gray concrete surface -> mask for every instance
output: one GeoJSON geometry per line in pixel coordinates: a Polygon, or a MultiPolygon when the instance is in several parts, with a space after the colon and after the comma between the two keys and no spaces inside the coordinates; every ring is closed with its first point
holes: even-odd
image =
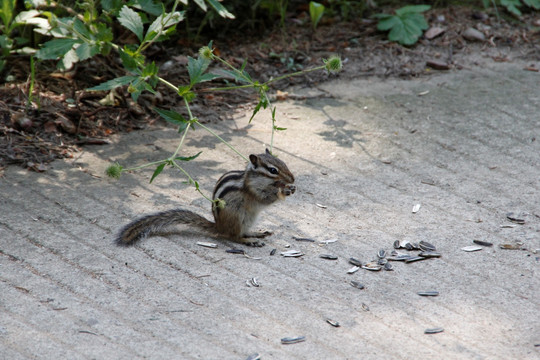
{"type": "MultiPolygon", "coordinates": [[[[149,238],[133,248],[117,248],[111,241],[120,227],[139,215],[183,205],[210,218],[209,204],[187,185],[178,171],[168,171],[150,185],[151,170],[127,174],[117,181],[103,177],[104,168],[113,160],[128,166],[166,157],[174,150],[179,137],[175,129],[154,128],[122,136],[111,146],[87,147],[72,160],[55,162],[47,173],[38,174],[15,167],[8,167],[0,181],[0,358],[7,359],[243,359],[257,353],[264,359],[540,359],[540,279],[538,275],[540,236],[540,75],[525,70],[519,61],[499,65],[487,60],[488,66],[413,80],[360,79],[347,82],[341,79],[320,86],[334,97],[277,103],[279,125],[289,129],[276,137],[276,152],[297,176],[298,193],[263,213],[257,225],[276,232],[264,248],[245,248],[251,258],[224,252],[235,244],[192,232],[149,238]],[[437,246],[443,257],[414,263],[394,263],[394,271],[347,273],[349,257],[372,261],[380,248],[390,251],[395,240],[427,241],[437,246]],[[460,250],[477,239],[495,244],[474,253],[460,250]],[[302,258],[283,258],[279,252],[294,248],[306,253],[302,258]],[[306,336],[303,343],[281,345],[280,338],[306,336]],[[509,212],[521,214],[526,223],[517,225],[506,219],[509,212]],[[428,298],[416,295],[419,290],[439,290],[440,296],[428,298]],[[217,250],[197,246],[196,241],[212,241],[218,244],[217,250]],[[444,327],[443,333],[425,335],[425,328],[444,327]],[[519,250],[502,250],[499,245],[520,243],[519,250]],[[296,242],[293,236],[314,238],[316,243],[296,242]],[[246,286],[246,280],[256,277],[261,287],[246,286]],[[366,285],[362,291],[349,285],[351,279],[366,285]],[[337,254],[338,261],[321,259],[320,254],[337,254]],[[340,328],[327,323],[326,318],[339,322],[340,328]],[[419,212],[412,214],[414,204],[422,204],[419,212]]],[[[237,156],[202,130],[196,130],[186,143],[185,155],[204,150],[198,160],[185,166],[209,194],[220,173],[245,166],[237,156]]],[[[232,120],[215,125],[218,132],[244,153],[261,152],[270,138],[268,113],[262,114],[248,127],[248,114],[239,110],[232,120]]]]}

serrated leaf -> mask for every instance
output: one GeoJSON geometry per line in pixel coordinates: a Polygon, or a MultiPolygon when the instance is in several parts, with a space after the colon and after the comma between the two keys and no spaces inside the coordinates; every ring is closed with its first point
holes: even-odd
{"type": "Polygon", "coordinates": [[[174,25],[183,20],[184,18],[183,12],[173,12],[175,13],[170,13],[159,15],[150,26],[147,31],[145,38],[146,41],[150,40],[150,39],[155,37],[157,34],[161,34],[165,29],[174,25]]]}
{"type": "Polygon", "coordinates": [[[398,25],[401,21],[397,16],[393,16],[389,15],[388,17],[382,19],[378,22],[377,29],[381,31],[385,31],[389,30],[398,25]]]}
{"type": "Polygon", "coordinates": [[[268,100],[265,96],[264,98],[261,98],[258,103],[254,109],[251,117],[250,118],[249,123],[251,122],[254,117],[259,111],[262,108],[266,109],[268,105],[268,100]]]}
{"type": "Polygon", "coordinates": [[[141,42],[143,39],[143,31],[144,29],[142,20],[139,14],[132,9],[124,5],[120,11],[119,15],[118,20],[122,25],[134,33],[138,38],[141,42]]]}
{"type": "Polygon", "coordinates": [[[523,0],[523,3],[529,7],[536,9],[536,10],[540,10],[540,0],[523,0]]]}
{"type": "Polygon", "coordinates": [[[75,44],[83,42],[75,39],[62,38],[60,39],[54,39],[49,41],[44,44],[42,48],[37,51],[36,57],[43,60],[50,60],[57,59],[62,57],[72,49],[75,44]]]}
{"type": "Polygon", "coordinates": [[[181,132],[187,127],[188,123],[188,122],[182,115],[177,112],[174,111],[161,109],[154,107],[154,110],[166,121],[174,125],[179,126],[179,130],[177,131],[181,132]]]}
{"type": "Polygon", "coordinates": [[[129,71],[133,72],[138,69],[138,64],[137,59],[128,48],[123,48],[125,49],[119,49],[120,58],[125,69],[129,71]]]}
{"type": "Polygon", "coordinates": [[[190,84],[193,85],[200,82],[201,77],[208,67],[210,63],[208,59],[201,57],[195,59],[188,56],[188,66],[187,66],[190,79],[190,84]]]}
{"type": "Polygon", "coordinates": [[[395,14],[400,17],[406,14],[413,13],[421,13],[426,11],[430,9],[432,7],[429,5],[408,5],[396,10],[395,9],[395,14]]]}
{"type": "Polygon", "coordinates": [[[77,47],[75,51],[80,61],[83,61],[94,56],[94,55],[98,54],[100,49],[98,48],[100,47],[95,44],[83,43],[81,45],[77,47]]]}
{"type": "Polygon", "coordinates": [[[139,77],[137,76],[123,76],[108,81],[100,84],[94,87],[88,89],[86,90],[93,91],[104,91],[111,90],[115,88],[129,84],[134,81],[139,77]]]}
{"type": "Polygon", "coordinates": [[[501,5],[505,6],[508,11],[513,14],[517,16],[521,16],[522,14],[520,10],[517,8],[521,6],[521,4],[520,0],[501,0],[501,5]]]}
{"type": "Polygon", "coordinates": [[[235,19],[235,16],[231,13],[219,2],[215,0],[206,0],[222,18],[235,19]]]}
{"type": "Polygon", "coordinates": [[[161,173],[164,168],[166,164],[167,163],[163,163],[159,165],[158,165],[153,174],[150,180],[150,183],[161,173]]]}
{"type": "Polygon", "coordinates": [[[73,50],[73,48],[67,52],[62,58],[60,62],[58,63],[57,67],[60,69],[64,70],[68,70],[72,68],[73,64],[79,61],[79,59],[74,48],[73,50]]]}
{"type": "Polygon", "coordinates": [[[189,161],[193,160],[199,156],[202,152],[201,150],[200,152],[195,155],[187,157],[185,157],[179,156],[175,158],[175,160],[184,161],[189,161]]]}
{"type": "Polygon", "coordinates": [[[91,33],[90,32],[86,26],[80,19],[76,18],[73,23],[73,27],[77,32],[81,34],[85,37],[91,39],[92,37],[91,33]]]}
{"type": "Polygon", "coordinates": [[[136,0],[133,4],[133,6],[150,14],[154,16],[158,16],[163,12],[163,8],[162,5],[156,3],[152,0],[136,0]]]}
{"type": "Polygon", "coordinates": [[[205,73],[207,74],[203,74],[199,79],[199,83],[202,82],[210,81],[212,80],[220,77],[219,75],[210,73],[205,73]]]}

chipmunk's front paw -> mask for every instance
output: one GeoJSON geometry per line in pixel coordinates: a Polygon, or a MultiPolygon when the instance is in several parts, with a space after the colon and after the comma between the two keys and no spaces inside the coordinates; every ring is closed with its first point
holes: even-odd
{"type": "Polygon", "coordinates": [[[295,193],[296,189],[296,186],[292,184],[288,184],[283,187],[282,191],[285,196],[289,196],[295,193]]]}

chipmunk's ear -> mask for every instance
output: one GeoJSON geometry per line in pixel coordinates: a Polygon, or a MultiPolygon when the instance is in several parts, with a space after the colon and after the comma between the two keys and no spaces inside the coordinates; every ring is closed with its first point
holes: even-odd
{"type": "Polygon", "coordinates": [[[265,151],[267,155],[272,155],[273,157],[273,155],[268,149],[267,147],[266,150],[267,151],[265,151]]]}
{"type": "Polygon", "coordinates": [[[257,155],[252,154],[250,155],[249,156],[250,162],[251,162],[254,168],[256,168],[258,167],[259,159],[257,155]]]}

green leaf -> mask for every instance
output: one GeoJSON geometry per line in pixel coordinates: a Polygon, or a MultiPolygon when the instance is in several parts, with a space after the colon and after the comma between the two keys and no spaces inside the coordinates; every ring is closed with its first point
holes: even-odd
{"type": "Polygon", "coordinates": [[[162,4],[158,4],[156,3],[152,0],[137,0],[133,2],[133,6],[150,14],[154,16],[158,16],[163,13],[163,9],[162,4]]]}
{"type": "Polygon", "coordinates": [[[199,156],[202,152],[201,150],[200,152],[195,155],[187,157],[183,157],[179,156],[175,158],[175,160],[184,161],[189,161],[193,160],[199,156]]]}
{"type": "Polygon", "coordinates": [[[75,49],[76,54],[80,61],[83,61],[94,56],[94,55],[98,54],[100,49],[98,48],[100,47],[95,44],[83,43],[75,49]]]}
{"type": "Polygon", "coordinates": [[[129,71],[134,72],[138,69],[139,64],[143,64],[144,62],[144,58],[141,54],[137,54],[135,53],[130,49],[126,46],[122,49],[119,49],[120,58],[125,69],[129,71]]]}
{"type": "Polygon", "coordinates": [[[501,0],[500,2],[502,6],[505,6],[508,11],[513,14],[519,17],[520,16],[522,15],[521,11],[517,8],[522,5],[520,1],[521,0],[501,0]]]}
{"type": "Polygon", "coordinates": [[[522,0],[524,4],[528,6],[529,7],[533,8],[537,10],[540,10],[540,0],[522,0]]]}
{"type": "Polygon", "coordinates": [[[380,19],[377,26],[378,30],[385,31],[391,30],[388,35],[389,40],[397,42],[404,45],[411,45],[417,42],[423,31],[428,28],[428,24],[424,17],[421,13],[430,9],[430,5],[408,5],[410,6],[405,6],[395,11],[396,15],[378,14],[373,16],[380,19]]]}
{"type": "Polygon", "coordinates": [[[200,57],[197,59],[188,56],[188,66],[187,66],[190,79],[190,84],[193,85],[199,83],[202,75],[206,70],[210,64],[210,60],[200,57]]]}
{"type": "Polygon", "coordinates": [[[224,18],[233,19],[235,19],[235,16],[226,9],[221,3],[216,0],[206,0],[210,5],[218,14],[220,16],[224,18]]]}
{"type": "Polygon", "coordinates": [[[150,183],[161,173],[164,168],[166,164],[167,163],[163,163],[159,165],[158,165],[153,174],[150,180],[150,183]]]}
{"type": "Polygon", "coordinates": [[[262,108],[266,109],[268,105],[268,98],[267,100],[266,96],[262,96],[255,108],[254,109],[251,117],[250,118],[249,123],[251,122],[254,117],[259,111],[262,108]]]}
{"type": "MultiPolygon", "coordinates": [[[[381,19],[377,25],[377,29],[381,31],[385,31],[389,30],[398,25],[401,21],[399,17],[390,15],[387,15],[387,17],[381,19]]],[[[379,15],[383,15],[385,14],[381,14],[379,15]]]]}
{"type": "Polygon", "coordinates": [[[316,27],[323,15],[325,10],[325,6],[324,5],[317,2],[311,1],[309,5],[309,8],[310,16],[313,28],[315,29],[316,27]]]}
{"type": "Polygon", "coordinates": [[[166,29],[171,26],[175,25],[184,19],[184,12],[176,12],[172,13],[163,14],[156,18],[152,24],[149,27],[145,36],[145,41],[149,41],[155,38],[159,34],[163,34],[166,29]]]}
{"type": "Polygon", "coordinates": [[[50,60],[57,59],[62,57],[72,49],[74,45],[78,43],[82,43],[81,40],[65,38],[51,40],[43,44],[42,48],[37,51],[36,57],[43,60],[50,60]]]}
{"type": "Polygon", "coordinates": [[[408,5],[396,10],[395,13],[398,17],[401,17],[406,14],[415,13],[421,13],[426,11],[430,9],[432,7],[429,5],[408,5]]]}
{"type": "Polygon", "coordinates": [[[92,35],[86,26],[82,21],[77,18],[76,18],[74,22],[73,23],[73,28],[79,33],[88,39],[92,39],[93,37],[92,35]]]}
{"type": "Polygon", "coordinates": [[[2,5],[0,8],[0,18],[1,18],[7,33],[9,36],[11,22],[13,18],[15,6],[16,6],[16,0],[2,0],[2,5]]]}
{"type": "Polygon", "coordinates": [[[134,33],[142,43],[143,37],[143,31],[144,29],[142,20],[139,14],[130,8],[124,5],[120,11],[118,19],[121,25],[122,25],[134,33]]]}
{"type": "Polygon", "coordinates": [[[280,127],[274,126],[274,129],[277,131],[283,131],[288,129],[286,128],[280,127]]]}
{"type": "Polygon", "coordinates": [[[154,107],[154,110],[166,121],[174,125],[180,126],[178,131],[181,132],[186,128],[189,122],[180,114],[179,113],[174,111],[161,109],[154,107]]]}
{"type": "Polygon", "coordinates": [[[139,78],[137,77],[139,76],[123,76],[108,81],[94,87],[87,89],[89,91],[105,91],[129,84],[139,78]]]}

